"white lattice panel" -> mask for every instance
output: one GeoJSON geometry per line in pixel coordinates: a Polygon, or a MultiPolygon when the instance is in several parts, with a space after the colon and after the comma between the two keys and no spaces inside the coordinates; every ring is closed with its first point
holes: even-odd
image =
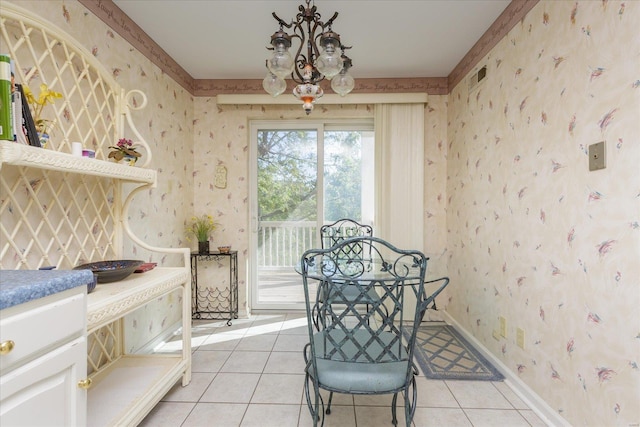
{"type": "Polygon", "coordinates": [[[109,146],[115,142],[121,129],[121,119],[118,111],[121,95],[121,90],[108,75],[102,75],[99,69],[76,47],[65,40],[63,35],[42,27],[36,22],[24,21],[20,22],[9,17],[3,17],[1,22],[2,50],[10,55],[14,63],[15,77],[16,82],[27,85],[37,98],[40,91],[40,84],[44,83],[52,90],[62,94],[63,99],[55,99],[54,105],[45,105],[41,118],[51,121],[50,132],[51,138],[46,149],[70,153],[72,141],[82,142],[85,147],[96,150],[96,158],[107,158],[109,146]]]}
{"type": "Polygon", "coordinates": [[[116,231],[114,225],[119,215],[114,206],[114,184],[112,180],[95,177],[23,167],[4,165],[0,181],[2,197],[0,204],[0,215],[2,219],[0,233],[2,237],[0,267],[4,269],[35,269],[46,266],[55,266],[59,269],[70,269],[79,264],[96,260],[117,258],[119,251],[114,246],[116,231]]]}

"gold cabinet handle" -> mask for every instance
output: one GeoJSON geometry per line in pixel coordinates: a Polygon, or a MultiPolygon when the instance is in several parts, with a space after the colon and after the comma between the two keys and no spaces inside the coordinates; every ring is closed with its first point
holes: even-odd
{"type": "Polygon", "coordinates": [[[0,344],[0,355],[6,355],[8,354],[13,350],[15,346],[15,342],[11,340],[8,340],[1,343],[0,344]]]}
{"type": "Polygon", "coordinates": [[[90,388],[92,383],[92,381],[90,378],[86,378],[88,379],[85,379],[78,381],[78,387],[85,390],[90,388]]]}

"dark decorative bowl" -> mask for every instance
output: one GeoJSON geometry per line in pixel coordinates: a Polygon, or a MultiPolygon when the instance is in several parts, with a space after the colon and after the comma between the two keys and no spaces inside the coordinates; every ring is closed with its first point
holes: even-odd
{"type": "Polygon", "coordinates": [[[98,277],[99,276],[95,273],[93,273],[93,278],[92,282],[87,285],[87,293],[92,293],[95,289],[97,285],[98,277]]]}
{"type": "Polygon", "coordinates": [[[74,267],[74,270],[79,270],[83,269],[92,270],[95,275],[97,275],[97,283],[108,283],[123,280],[134,272],[138,267],[145,262],[141,260],[112,260],[110,261],[102,261],[85,264],[74,267]]]}

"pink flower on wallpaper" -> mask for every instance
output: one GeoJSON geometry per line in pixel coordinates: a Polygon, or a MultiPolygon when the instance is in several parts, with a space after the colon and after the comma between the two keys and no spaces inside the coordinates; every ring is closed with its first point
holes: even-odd
{"type": "Polygon", "coordinates": [[[595,246],[598,248],[598,252],[601,258],[602,257],[603,257],[612,250],[613,246],[617,241],[615,240],[608,240],[603,242],[595,246]]]}
{"type": "Polygon", "coordinates": [[[551,272],[553,276],[559,275],[562,274],[562,273],[559,268],[552,263],[551,264],[551,272]]]}
{"type": "Polygon", "coordinates": [[[624,13],[625,9],[625,4],[623,1],[623,4],[622,2],[619,10],[618,13],[621,19],[624,13]]]}
{"type": "Polygon", "coordinates": [[[519,108],[520,112],[522,112],[526,106],[527,101],[529,97],[525,97],[521,102],[519,108]]]}
{"type": "Polygon", "coordinates": [[[521,364],[517,364],[517,370],[518,374],[522,374],[526,368],[526,366],[521,364]]]}
{"type": "Polygon", "coordinates": [[[578,3],[576,2],[574,7],[571,12],[570,16],[570,20],[572,24],[574,24],[576,23],[576,19],[578,8],[578,3]]]}
{"type": "Polygon", "coordinates": [[[552,379],[561,380],[561,378],[559,374],[555,369],[551,363],[550,365],[551,373],[551,377],[552,379]]]}
{"type": "Polygon", "coordinates": [[[547,123],[547,114],[543,111],[541,114],[541,121],[545,126],[547,123]]]}
{"type": "Polygon", "coordinates": [[[522,189],[518,191],[518,199],[522,199],[523,198],[525,193],[527,189],[527,187],[523,187],[522,189]]]}
{"type": "Polygon", "coordinates": [[[570,247],[572,246],[572,243],[575,238],[575,228],[572,228],[568,234],[567,237],[567,241],[570,247]]]}
{"type": "Polygon", "coordinates": [[[554,68],[555,69],[557,69],[560,64],[566,60],[566,58],[562,57],[553,56],[554,68]]]}
{"type": "Polygon", "coordinates": [[[552,160],[552,173],[554,173],[558,171],[559,169],[564,167],[563,165],[559,163],[554,160],[552,160]]]}
{"type": "Polygon", "coordinates": [[[597,191],[591,191],[588,197],[588,202],[596,201],[601,200],[603,196],[602,193],[601,193],[597,191]]]}
{"type": "Polygon", "coordinates": [[[592,322],[597,324],[601,323],[602,320],[601,319],[596,313],[590,312],[587,317],[587,321],[592,322]]]}
{"type": "Polygon", "coordinates": [[[549,21],[549,14],[546,12],[544,12],[543,15],[543,19],[542,21],[544,25],[548,25],[549,21]]]}
{"type": "Polygon", "coordinates": [[[569,355],[570,357],[571,355],[571,354],[574,350],[575,349],[574,340],[572,337],[568,342],[566,346],[566,350],[569,355]]]}
{"type": "Polygon", "coordinates": [[[611,379],[612,375],[616,374],[617,373],[613,370],[605,367],[600,367],[602,368],[596,368],[596,370],[599,382],[601,383],[605,381],[607,381],[611,379]]]}
{"type": "Polygon", "coordinates": [[[598,124],[601,129],[601,131],[604,131],[608,125],[612,122],[614,113],[619,110],[616,108],[612,110],[611,110],[603,116],[603,117],[598,123],[598,124]]]}
{"type": "Polygon", "coordinates": [[[541,209],[540,212],[540,219],[543,224],[546,222],[546,215],[545,211],[541,209]]]}
{"type": "Polygon", "coordinates": [[[571,119],[569,125],[568,129],[570,134],[573,135],[573,130],[575,129],[576,123],[576,118],[575,114],[574,114],[571,119]]]}
{"type": "Polygon", "coordinates": [[[599,77],[604,73],[605,69],[601,67],[596,67],[598,68],[593,69],[591,73],[590,80],[591,82],[594,79],[599,77]]]}
{"type": "Polygon", "coordinates": [[[545,318],[545,312],[541,305],[539,309],[539,315],[540,317],[544,322],[545,318]]]}
{"type": "Polygon", "coordinates": [[[70,13],[69,12],[65,5],[63,3],[62,10],[62,14],[64,18],[67,23],[70,23],[71,19],[70,13]]]}

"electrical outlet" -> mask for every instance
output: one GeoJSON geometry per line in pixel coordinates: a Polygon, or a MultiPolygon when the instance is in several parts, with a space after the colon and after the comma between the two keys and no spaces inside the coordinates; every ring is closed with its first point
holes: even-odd
{"type": "Polygon", "coordinates": [[[523,349],[525,348],[525,332],[523,329],[519,328],[517,328],[517,331],[516,342],[519,347],[523,349]]]}
{"type": "Polygon", "coordinates": [[[500,341],[500,334],[498,330],[494,330],[492,334],[493,338],[498,341],[500,341]]]}
{"type": "Polygon", "coordinates": [[[504,337],[505,339],[507,336],[507,322],[505,317],[501,316],[499,318],[499,330],[500,336],[504,337]]]}

